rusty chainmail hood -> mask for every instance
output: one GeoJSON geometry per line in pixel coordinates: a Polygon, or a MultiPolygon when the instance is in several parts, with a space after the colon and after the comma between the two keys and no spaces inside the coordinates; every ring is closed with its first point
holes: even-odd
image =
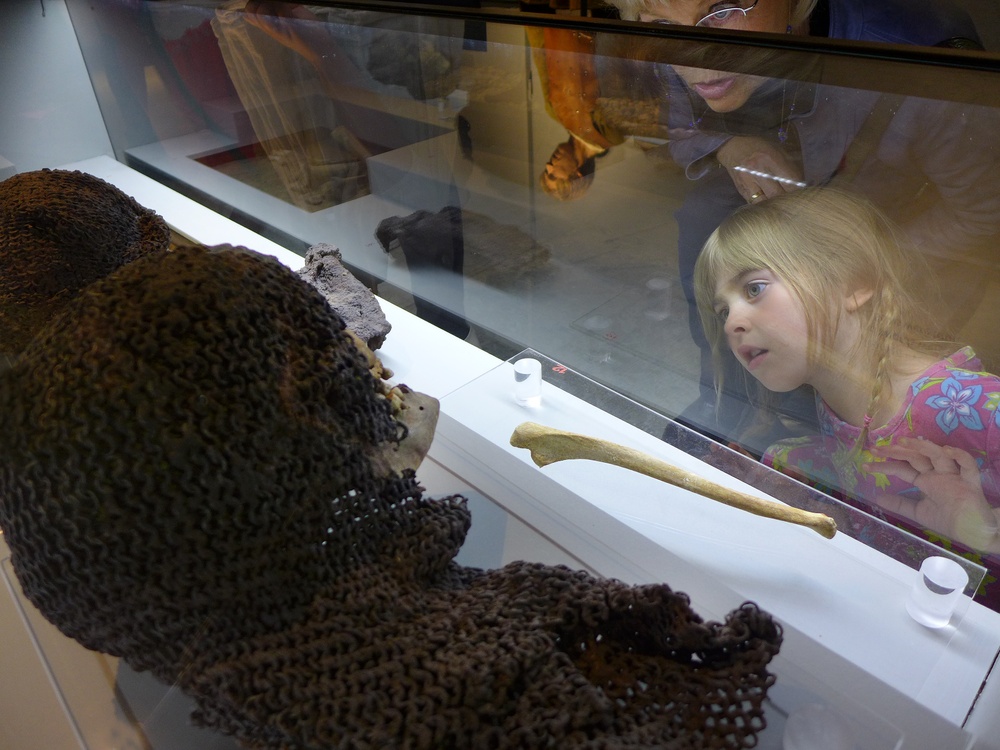
{"type": "Polygon", "coordinates": [[[378,445],[401,433],[378,382],[319,293],[273,259],[230,248],[183,248],[138,259],[82,292],[29,346],[0,382],[0,518],[24,592],[56,626],[88,647],[118,656],[191,694],[197,703],[196,721],[234,735],[250,748],[750,748],[763,722],[762,700],[773,679],[766,668],[782,640],[778,625],[751,603],[731,613],[724,624],[702,622],[685,597],[664,585],[631,586],[568,569],[521,562],[491,572],[460,567],[453,561],[471,521],[463,497],[424,498],[412,472],[384,475],[371,458],[378,445]]]}
{"type": "Polygon", "coordinates": [[[15,175],[0,183],[0,352],[15,357],[41,326],[70,299],[95,280],[102,278],[121,266],[153,251],[167,249],[170,237],[169,228],[160,216],[139,204],[116,187],[94,176],[78,171],[44,169],[15,175]]]}

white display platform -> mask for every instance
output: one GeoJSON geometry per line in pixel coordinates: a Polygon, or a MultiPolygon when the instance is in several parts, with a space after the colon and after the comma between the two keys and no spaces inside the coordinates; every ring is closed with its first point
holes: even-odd
{"type": "Polygon", "coordinates": [[[902,747],[966,747],[970,738],[953,730],[964,722],[1000,646],[999,616],[976,605],[969,606],[959,626],[933,632],[915,623],[904,610],[905,598],[916,572],[840,533],[830,541],[807,529],[753,516],[620,468],[583,461],[568,461],[537,469],[526,451],[509,446],[510,433],[523,421],[533,421],[569,431],[599,436],[688,468],[718,482],[757,495],[762,493],[545,383],[541,408],[520,407],[513,399],[513,367],[506,363],[442,399],[442,417],[431,456],[461,475],[488,497],[505,498],[504,508],[574,558],[584,560],[594,572],[635,583],[663,581],[691,595],[694,606],[704,617],[717,620],[749,598],[779,618],[787,631],[781,659],[800,671],[795,682],[813,692],[829,691],[836,701],[855,705],[849,715],[868,713],[875,724],[885,720],[898,732],[902,747]],[[916,704],[946,719],[938,722],[916,704]]]}
{"type": "MultiPolygon", "coordinates": [[[[473,538],[490,540],[480,551],[502,562],[517,558],[567,562],[633,583],[663,582],[690,594],[694,608],[707,619],[718,619],[745,600],[752,598],[782,621],[786,639],[773,667],[778,676],[760,748],[780,750],[784,716],[809,701],[833,706],[855,732],[857,750],[995,748],[1000,732],[1000,690],[989,674],[1000,645],[1000,615],[971,602],[957,626],[931,632],[912,621],[901,607],[913,571],[842,535],[827,541],[812,531],[750,516],[620,469],[575,461],[537,469],[525,451],[509,446],[511,430],[525,419],[611,439],[692,468],[732,487],[742,484],[546,383],[541,407],[532,410],[514,403],[512,367],[390,304],[383,305],[393,328],[380,355],[397,380],[441,399],[442,417],[428,461],[419,473],[431,496],[459,491],[473,498],[473,538]]],[[[4,643],[32,642],[36,657],[24,655],[10,672],[13,655],[0,649],[0,668],[40,692],[48,679],[47,696],[15,695],[0,708],[0,726],[27,721],[32,706],[65,707],[65,729],[81,737],[80,747],[101,748],[79,729],[122,720],[107,661],[59,658],[58,676],[51,671],[53,651],[83,650],[55,632],[38,639],[28,616],[9,616],[11,606],[24,606],[12,589],[9,605],[0,600],[0,624],[19,631],[16,639],[4,634],[4,643]]],[[[198,242],[239,244],[274,255],[295,268],[302,260],[106,157],[66,166],[89,171],[118,185],[144,205],[160,212],[174,229],[198,242]]],[[[22,731],[20,748],[50,747],[28,742],[43,732],[22,731]]],[[[152,744],[158,750],[195,744],[172,745],[169,736],[152,744]]],[[[61,720],[54,713],[47,723],[57,727],[61,720]]],[[[0,744],[9,735],[0,727],[0,744]]]]}

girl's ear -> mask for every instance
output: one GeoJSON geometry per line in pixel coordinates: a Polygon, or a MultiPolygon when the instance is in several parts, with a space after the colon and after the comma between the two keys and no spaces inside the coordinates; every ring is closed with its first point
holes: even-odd
{"type": "Polygon", "coordinates": [[[863,287],[855,290],[846,296],[844,302],[844,309],[849,312],[855,312],[861,308],[871,299],[874,294],[874,289],[863,287]]]}

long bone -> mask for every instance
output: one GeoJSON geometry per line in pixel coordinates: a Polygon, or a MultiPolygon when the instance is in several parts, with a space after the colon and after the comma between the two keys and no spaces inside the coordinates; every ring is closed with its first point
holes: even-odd
{"type": "Polygon", "coordinates": [[[562,460],[581,459],[598,461],[635,471],[733,507],[761,516],[805,526],[828,538],[833,538],[837,529],[835,521],[825,514],[810,512],[734,490],[706,479],[694,473],[630,448],[594,437],[564,431],[531,422],[524,422],[515,429],[510,439],[511,446],[528,449],[534,462],[540,467],[562,460]]]}

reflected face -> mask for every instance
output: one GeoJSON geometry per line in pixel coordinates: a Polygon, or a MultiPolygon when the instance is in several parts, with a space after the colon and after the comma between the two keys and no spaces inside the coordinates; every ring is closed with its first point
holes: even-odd
{"type": "Polygon", "coordinates": [[[700,96],[713,111],[721,113],[733,112],[743,106],[757,89],[767,80],[765,77],[679,66],[673,66],[673,68],[690,89],[700,96]]]}
{"type": "Polygon", "coordinates": [[[558,182],[577,178],[581,176],[579,169],[580,164],[571,140],[559,144],[552,154],[545,166],[543,178],[547,183],[554,184],[558,182]]]}
{"type": "Polygon", "coordinates": [[[813,384],[815,368],[808,356],[808,327],[803,306],[795,294],[770,270],[760,269],[742,273],[717,283],[713,308],[722,321],[728,346],[742,366],[766,388],[776,392],[788,392],[806,383],[813,384]]]}
{"type": "MultiPolygon", "coordinates": [[[[722,113],[731,112],[743,106],[756,89],[760,87],[767,79],[763,77],[681,66],[672,66],[676,72],[693,91],[701,97],[712,110],[722,113]]],[[[749,8],[752,3],[745,0],[738,2],[714,2],[710,0],[663,0],[638,16],[640,21],[652,23],[669,23],[688,26],[694,26],[713,12],[736,6],[749,8]]],[[[736,11],[719,27],[737,30],[785,34],[789,29],[791,14],[791,0],[758,0],[757,4],[745,15],[736,11]]]]}

